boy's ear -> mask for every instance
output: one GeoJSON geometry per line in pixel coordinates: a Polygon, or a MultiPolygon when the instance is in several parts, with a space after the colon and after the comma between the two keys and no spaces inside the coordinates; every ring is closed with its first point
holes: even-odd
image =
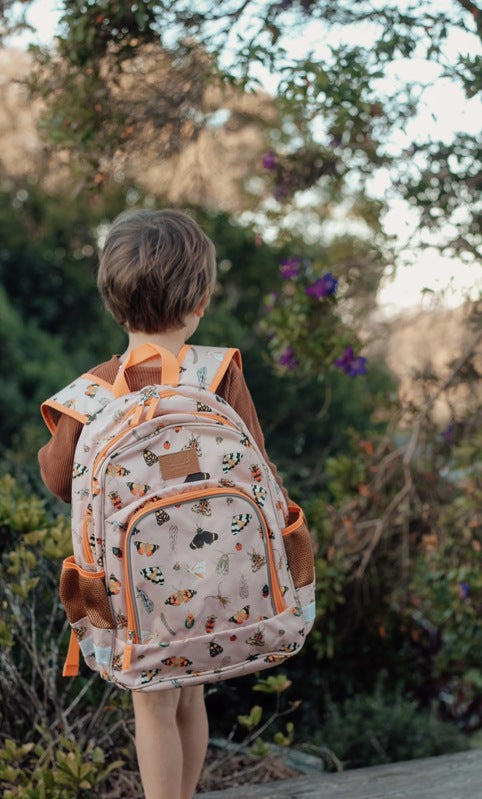
{"type": "Polygon", "coordinates": [[[195,311],[195,315],[199,318],[203,318],[205,310],[208,303],[208,299],[207,298],[203,298],[199,304],[195,311]]]}

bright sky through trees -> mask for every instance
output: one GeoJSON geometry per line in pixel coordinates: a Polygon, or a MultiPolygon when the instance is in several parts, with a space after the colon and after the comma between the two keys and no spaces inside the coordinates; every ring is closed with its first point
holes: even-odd
{"type": "MultiPolygon", "coordinates": [[[[392,201],[385,219],[385,228],[388,233],[396,235],[400,245],[400,266],[394,279],[386,278],[379,294],[379,302],[382,312],[389,314],[421,304],[428,308],[433,302],[446,306],[457,306],[469,293],[473,300],[479,294],[482,284],[482,267],[443,256],[434,249],[418,250],[412,246],[410,251],[404,247],[412,236],[416,225],[414,213],[401,199],[392,201]],[[424,288],[432,291],[423,294],[424,288]]],[[[481,129],[482,105],[477,96],[468,101],[460,87],[445,79],[440,79],[440,67],[417,58],[401,59],[389,66],[383,82],[392,81],[394,88],[399,81],[416,80],[420,83],[423,98],[420,110],[415,119],[411,120],[404,131],[393,132],[398,147],[406,139],[407,146],[413,141],[432,137],[448,141],[455,130],[475,134],[481,129]]],[[[57,0],[36,0],[28,9],[27,18],[34,30],[30,35],[27,31],[9,41],[13,46],[26,47],[30,41],[46,44],[52,39],[59,12],[57,0]]],[[[314,21],[306,26],[302,40],[290,40],[290,50],[302,48],[307,52],[311,49],[321,52],[326,45],[319,22],[314,21]]],[[[343,30],[344,40],[363,47],[370,47],[371,28],[358,25],[356,30],[343,30]]],[[[475,39],[460,31],[447,41],[447,48],[467,52],[475,39]]],[[[256,70],[257,76],[266,90],[274,89],[276,79],[264,71],[256,70]]],[[[382,195],[386,188],[382,171],[370,185],[372,193],[382,195]]],[[[336,34],[331,33],[329,44],[336,44],[336,34]]]]}

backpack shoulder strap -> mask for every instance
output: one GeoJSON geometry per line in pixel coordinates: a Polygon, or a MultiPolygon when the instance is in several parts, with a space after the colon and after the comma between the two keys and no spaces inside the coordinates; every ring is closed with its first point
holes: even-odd
{"type": "Polygon", "coordinates": [[[84,424],[88,423],[110,403],[114,398],[111,385],[94,374],[85,373],[41,404],[41,414],[51,434],[55,432],[60,416],[65,414],[84,424]]]}
{"type": "Polygon", "coordinates": [[[179,354],[178,359],[180,363],[180,385],[190,385],[206,389],[212,392],[216,391],[230,364],[233,359],[242,370],[241,352],[235,348],[219,348],[196,345],[185,345],[179,354]]]}

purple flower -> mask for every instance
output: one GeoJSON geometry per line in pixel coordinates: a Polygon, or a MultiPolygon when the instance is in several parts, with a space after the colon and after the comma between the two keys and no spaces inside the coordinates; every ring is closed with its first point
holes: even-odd
{"type": "Polygon", "coordinates": [[[280,270],[281,277],[286,280],[290,279],[297,276],[300,272],[300,259],[296,257],[292,258],[283,259],[281,263],[280,270]]]}
{"type": "Polygon", "coordinates": [[[276,156],[274,152],[271,149],[268,153],[263,156],[262,160],[262,164],[265,169],[271,170],[275,169],[277,165],[276,156]]]}
{"type": "Polygon", "coordinates": [[[366,358],[361,356],[355,356],[352,347],[346,347],[343,355],[334,362],[335,367],[342,369],[347,374],[352,377],[360,375],[366,374],[366,358]]]}
{"type": "Polygon", "coordinates": [[[288,346],[278,360],[279,364],[286,367],[288,370],[292,370],[296,369],[299,365],[299,360],[296,358],[295,353],[292,347],[288,346]]]}
{"type": "Polygon", "coordinates": [[[468,601],[470,596],[470,585],[466,582],[464,581],[459,583],[459,590],[460,598],[465,601],[468,601]]]}
{"type": "Polygon", "coordinates": [[[338,285],[338,281],[332,274],[328,272],[314,283],[310,285],[306,288],[306,294],[318,300],[320,300],[327,296],[334,294],[338,285]]]}

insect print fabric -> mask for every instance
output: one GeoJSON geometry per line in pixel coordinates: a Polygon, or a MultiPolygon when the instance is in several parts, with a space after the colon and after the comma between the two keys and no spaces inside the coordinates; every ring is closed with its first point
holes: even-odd
{"type": "MultiPolygon", "coordinates": [[[[240,417],[215,391],[236,351],[197,347],[184,347],[176,367],[180,382],[146,387],[140,392],[112,391],[91,376],[81,377],[45,405],[44,417],[53,426],[61,412],[73,412],[86,420],[76,451],[72,499],[75,568],[64,566],[70,584],[60,592],[85,661],[101,676],[123,688],[148,691],[225,679],[276,665],[300,649],[313,620],[313,575],[301,511],[291,517],[278,484],[240,417]],[[288,565],[289,544],[296,554],[301,548],[304,554],[296,584],[288,565]],[[69,595],[85,597],[85,607],[78,601],[69,611],[69,595]]],[[[69,654],[65,674],[76,674],[77,666],[69,654]]],[[[162,350],[163,364],[175,358],[162,350]]]]}

